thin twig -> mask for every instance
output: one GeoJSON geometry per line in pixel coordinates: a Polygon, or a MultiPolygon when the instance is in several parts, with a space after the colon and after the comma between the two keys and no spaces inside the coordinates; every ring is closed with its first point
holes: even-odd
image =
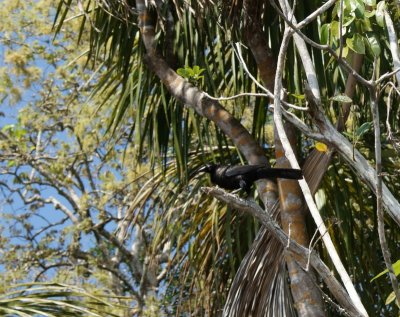
{"type": "MultiPolygon", "coordinates": [[[[219,101],[225,101],[232,100],[237,98],[250,96],[255,97],[265,97],[269,98],[274,97],[272,93],[267,94],[263,93],[242,93],[228,97],[222,96],[218,97],[214,97],[205,92],[204,91],[205,96],[212,100],[219,101]]],[[[307,111],[310,109],[307,107],[303,107],[292,104],[286,102],[283,104],[287,107],[297,110],[303,111],[307,111]]]]}
{"type": "Polygon", "coordinates": [[[379,83],[380,83],[386,79],[393,76],[393,75],[397,75],[396,76],[400,73],[400,67],[397,68],[391,72],[383,74],[380,78],[376,80],[377,85],[379,83]]]}
{"type": "MultiPolygon", "coordinates": [[[[268,97],[272,99],[274,98],[274,96],[272,92],[271,92],[264,86],[259,82],[257,80],[252,74],[249,70],[246,64],[242,55],[241,48],[242,44],[238,42],[238,43],[235,44],[236,48],[234,50],[238,58],[240,63],[252,81],[261,89],[267,93],[265,94],[260,94],[258,95],[268,97]]],[[[302,111],[307,111],[310,109],[307,107],[302,107],[282,101],[283,105],[287,107],[302,111]]],[[[209,96],[208,94],[205,95],[209,96]]],[[[218,100],[220,99],[215,99],[218,100]]]]}

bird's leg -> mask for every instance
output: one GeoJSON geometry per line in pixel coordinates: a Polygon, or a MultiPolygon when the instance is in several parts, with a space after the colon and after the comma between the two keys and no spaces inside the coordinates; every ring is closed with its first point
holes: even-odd
{"type": "Polygon", "coordinates": [[[248,185],[245,180],[241,179],[240,179],[239,183],[240,189],[245,190],[247,193],[250,189],[248,185]]]}
{"type": "Polygon", "coordinates": [[[238,194],[241,190],[241,188],[239,188],[234,190],[230,193],[233,194],[238,194]]]}

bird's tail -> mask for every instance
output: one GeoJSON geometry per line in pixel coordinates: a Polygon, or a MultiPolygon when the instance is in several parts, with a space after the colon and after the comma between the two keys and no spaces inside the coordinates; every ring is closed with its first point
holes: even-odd
{"type": "Polygon", "coordinates": [[[265,178],[276,178],[295,179],[302,179],[303,177],[302,170],[298,169],[278,168],[266,168],[259,170],[257,173],[258,179],[265,178]]]}

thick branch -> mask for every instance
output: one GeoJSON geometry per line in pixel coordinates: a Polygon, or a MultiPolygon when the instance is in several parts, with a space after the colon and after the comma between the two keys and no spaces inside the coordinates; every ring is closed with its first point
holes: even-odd
{"type": "MultiPolygon", "coordinates": [[[[172,95],[183,103],[188,107],[194,109],[198,114],[207,118],[215,123],[234,143],[250,164],[262,164],[269,165],[268,159],[265,156],[263,150],[248,131],[241,125],[239,121],[235,118],[218,102],[207,97],[205,93],[192,85],[174,71],[171,68],[162,57],[157,55],[154,49],[154,28],[149,17],[144,0],[137,0],[136,5],[139,15],[139,23],[143,40],[147,53],[145,59],[149,68],[157,75],[172,95]]],[[[271,201],[275,201],[270,195],[269,191],[262,190],[263,188],[275,186],[273,182],[268,180],[262,180],[258,182],[261,196],[265,204],[269,205],[271,201]]]]}

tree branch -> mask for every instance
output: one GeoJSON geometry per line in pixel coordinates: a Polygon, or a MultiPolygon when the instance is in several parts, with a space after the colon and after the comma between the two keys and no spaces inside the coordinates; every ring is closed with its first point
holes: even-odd
{"type": "Polygon", "coordinates": [[[400,69],[400,63],[399,50],[398,41],[394,27],[394,25],[388,11],[385,8],[384,12],[384,16],[388,34],[390,47],[390,50],[392,54],[393,64],[393,68],[395,69],[397,82],[398,87],[400,87],[400,72],[397,71],[400,69]]]}
{"type": "Polygon", "coordinates": [[[378,98],[376,89],[370,87],[371,107],[371,112],[373,117],[374,131],[375,154],[376,168],[375,167],[376,173],[375,172],[376,185],[377,211],[378,231],[379,239],[384,260],[386,266],[388,270],[390,279],[394,293],[396,297],[398,303],[400,303],[400,294],[399,285],[392,264],[390,251],[388,247],[385,234],[384,223],[384,213],[382,203],[382,170],[381,137],[379,117],[378,98]]]}
{"type": "Polygon", "coordinates": [[[258,219],[277,240],[290,252],[295,255],[297,259],[301,260],[301,266],[306,267],[309,258],[311,265],[323,279],[327,286],[341,306],[352,316],[366,316],[360,313],[358,309],[350,299],[345,289],[340,284],[329,269],[323,262],[315,252],[308,249],[289,239],[287,235],[271,217],[270,215],[254,202],[242,199],[235,195],[228,193],[221,189],[217,188],[204,187],[202,189],[205,193],[213,196],[219,200],[238,210],[249,214],[258,219]]]}
{"type": "MultiPolygon", "coordinates": [[[[367,316],[368,315],[355,289],[349,276],[344,267],[336,250],[316,205],[314,201],[309,187],[306,181],[303,178],[299,183],[311,214],[321,235],[330,257],[344,284],[349,294],[355,305],[363,316],[367,316]]],[[[293,31],[286,27],[285,30],[278,58],[278,62],[275,80],[275,85],[274,92],[275,96],[274,103],[274,120],[276,128],[287,158],[293,168],[299,169],[300,167],[292,149],[284,128],[282,120],[282,113],[280,101],[280,92],[282,88],[282,72],[284,68],[284,62],[288,45],[293,32],[293,31]]],[[[314,94],[313,96],[315,100],[319,100],[314,94]]]]}

